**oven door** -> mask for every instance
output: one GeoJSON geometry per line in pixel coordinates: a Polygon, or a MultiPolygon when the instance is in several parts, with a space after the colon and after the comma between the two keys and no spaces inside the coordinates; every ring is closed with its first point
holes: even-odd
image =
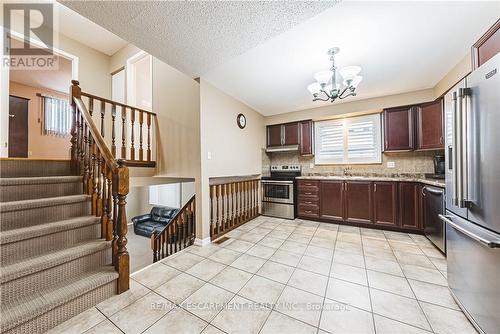
{"type": "Polygon", "coordinates": [[[262,180],[262,188],[263,194],[262,198],[263,202],[269,202],[289,204],[294,204],[294,186],[293,181],[277,180],[262,180]]]}

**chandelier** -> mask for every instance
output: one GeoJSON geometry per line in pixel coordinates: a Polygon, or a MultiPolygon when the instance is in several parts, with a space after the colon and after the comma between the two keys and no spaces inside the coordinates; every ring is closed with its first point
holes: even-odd
{"type": "Polygon", "coordinates": [[[313,101],[328,101],[333,102],[337,99],[343,99],[347,97],[356,95],[355,91],[362,79],[362,76],[358,75],[362,68],[358,66],[349,66],[338,69],[335,65],[335,55],[341,50],[337,47],[333,47],[328,52],[328,54],[332,63],[330,70],[321,71],[316,73],[314,76],[315,82],[307,86],[307,88],[313,97],[313,101]],[[337,69],[342,79],[342,85],[338,82],[340,81],[337,75],[337,69]]]}

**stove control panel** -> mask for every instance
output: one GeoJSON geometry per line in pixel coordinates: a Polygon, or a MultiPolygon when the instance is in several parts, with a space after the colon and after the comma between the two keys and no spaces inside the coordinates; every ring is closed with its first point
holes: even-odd
{"type": "Polygon", "coordinates": [[[273,165],[270,168],[272,173],[273,172],[300,172],[301,170],[301,169],[300,165],[273,165]]]}

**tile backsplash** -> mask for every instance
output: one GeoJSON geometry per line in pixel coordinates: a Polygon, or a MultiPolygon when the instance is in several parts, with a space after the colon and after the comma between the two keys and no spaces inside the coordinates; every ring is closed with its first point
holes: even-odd
{"type": "Polygon", "coordinates": [[[342,175],[345,168],[349,167],[351,175],[376,176],[384,176],[409,174],[413,175],[417,174],[434,173],[433,160],[434,155],[443,155],[443,151],[402,152],[394,153],[382,153],[382,164],[346,165],[314,165],[314,157],[306,157],[300,156],[298,152],[291,152],[267,153],[263,149],[262,156],[262,161],[263,175],[268,175],[269,171],[270,165],[275,165],[296,164],[301,165],[302,171],[302,175],[342,175]],[[394,162],[395,168],[387,168],[387,162],[394,162]]]}

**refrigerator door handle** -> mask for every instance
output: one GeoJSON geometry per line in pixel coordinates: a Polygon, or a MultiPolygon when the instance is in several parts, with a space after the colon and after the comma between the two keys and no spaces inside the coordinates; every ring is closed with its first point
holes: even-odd
{"type": "Polygon", "coordinates": [[[453,216],[438,214],[439,218],[446,223],[456,230],[460,232],[477,241],[483,245],[489,248],[500,248],[500,241],[493,240],[489,240],[484,237],[478,235],[453,222],[452,217],[453,216]]]}
{"type": "Polygon", "coordinates": [[[461,207],[466,208],[470,208],[473,202],[471,196],[471,187],[469,183],[471,177],[470,173],[472,169],[471,166],[472,159],[471,154],[471,149],[470,144],[474,142],[476,134],[471,127],[474,125],[471,118],[472,106],[471,104],[472,92],[471,88],[463,88],[461,93],[462,95],[462,103],[464,104],[462,117],[464,125],[463,126],[463,146],[464,153],[463,157],[464,157],[462,169],[463,179],[463,194],[462,203],[461,207]]]}
{"type": "Polygon", "coordinates": [[[453,186],[453,204],[458,206],[460,200],[461,188],[461,184],[459,176],[460,174],[461,165],[458,160],[458,155],[461,150],[460,140],[460,136],[461,126],[459,120],[461,117],[461,109],[459,112],[459,105],[461,107],[460,98],[457,90],[452,94],[452,98],[453,112],[452,117],[453,135],[452,142],[453,146],[452,153],[452,164],[453,186]]]}

